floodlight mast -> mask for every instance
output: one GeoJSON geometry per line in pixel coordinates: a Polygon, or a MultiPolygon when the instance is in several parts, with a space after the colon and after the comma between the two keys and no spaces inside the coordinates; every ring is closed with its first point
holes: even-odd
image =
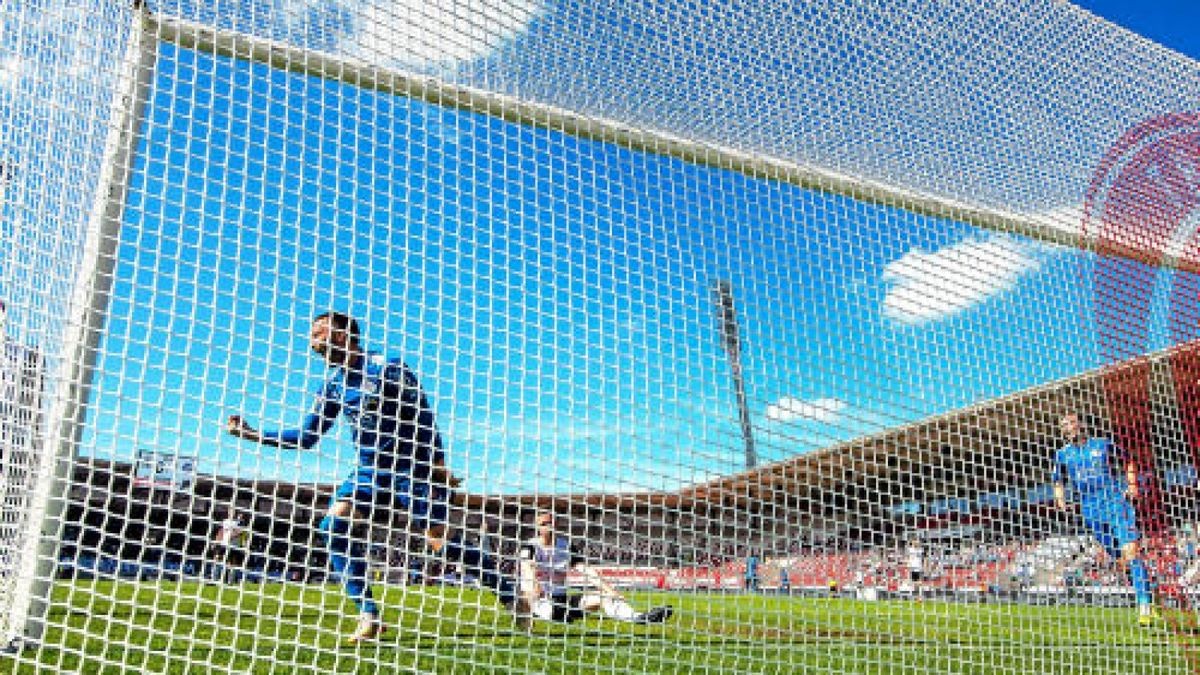
{"type": "Polygon", "coordinates": [[[731,284],[728,280],[717,280],[713,286],[713,294],[722,346],[730,362],[731,375],[735,392],[741,430],[745,445],[744,469],[749,470],[757,467],[757,455],[753,435],[753,430],[744,382],[744,372],[741,361],[741,348],[737,315],[731,284]]]}
{"type": "Polygon", "coordinates": [[[51,584],[55,575],[65,501],[70,474],[81,439],[112,287],[117,249],[135,153],[141,136],[146,105],[157,60],[158,42],[149,11],[142,2],[133,2],[131,13],[131,35],[117,74],[117,91],[110,110],[102,164],[62,335],[63,356],[48,375],[51,385],[61,388],[46,414],[48,435],[29,504],[29,523],[38,525],[21,553],[20,570],[7,625],[10,634],[0,636],[9,645],[37,644],[44,632],[51,584]]]}

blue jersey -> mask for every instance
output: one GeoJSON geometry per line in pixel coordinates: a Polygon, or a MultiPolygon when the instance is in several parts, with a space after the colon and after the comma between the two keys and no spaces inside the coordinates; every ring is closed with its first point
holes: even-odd
{"type": "Polygon", "coordinates": [[[1124,469],[1122,465],[1124,458],[1117,446],[1107,439],[1093,437],[1082,444],[1071,443],[1057,451],[1053,482],[1070,482],[1084,506],[1099,500],[1110,500],[1122,498],[1126,485],[1125,481],[1117,476],[1123,474],[1124,469]]]}
{"type": "Polygon", "coordinates": [[[286,446],[311,448],[332,425],[340,413],[344,414],[351,426],[352,439],[357,447],[359,468],[404,473],[419,479],[429,478],[431,467],[445,463],[442,440],[435,424],[433,412],[415,376],[400,359],[389,360],[375,353],[365,355],[359,368],[336,367],[318,391],[312,411],[304,419],[300,429],[261,433],[263,437],[286,446]]]}

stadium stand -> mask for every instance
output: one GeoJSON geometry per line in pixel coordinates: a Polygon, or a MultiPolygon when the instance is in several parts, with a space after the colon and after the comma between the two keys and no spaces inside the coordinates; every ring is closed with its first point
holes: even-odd
{"type": "MultiPolygon", "coordinates": [[[[764,587],[777,586],[779,566],[788,565],[794,588],[877,588],[888,591],[905,590],[904,546],[916,536],[930,552],[923,588],[934,590],[1005,590],[1103,583],[1112,573],[1088,562],[1095,558],[1049,505],[1045,483],[1056,441],[1054,423],[1060,413],[1075,409],[1101,421],[1099,371],[1063,381],[673,493],[551,495],[467,495],[459,515],[469,532],[478,532],[486,522],[491,544],[509,561],[536,510],[550,509],[565,516],[573,536],[588,542],[585,554],[612,575],[631,584],[680,588],[738,587],[748,550],[764,551],[764,587]]],[[[60,574],[200,574],[209,544],[228,505],[251,515],[247,577],[322,581],[326,564],[321,547],[313,545],[313,528],[330,496],[333,485],[254,481],[200,475],[191,494],[131,485],[134,468],[130,463],[85,459],[75,469],[60,561],[60,574]],[[102,551],[100,559],[77,557],[77,551],[102,551]]],[[[1155,468],[1175,516],[1167,536],[1184,551],[1186,541],[1194,542],[1179,567],[1195,559],[1194,537],[1185,536],[1197,519],[1194,473],[1181,466],[1155,468]]],[[[379,558],[396,576],[410,578],[401,568],[411,559],[403,535],[379,543],[379,558]]],[[[1163,404],[1155,415],[1163,438],[1180,438],[1164,427],[1179,426],[1173,409],[1163,404]]],[[[1167,353],[1148,361],[1161,381],[1167,353]]],[[[1182,357],[1195,358],[1196,346],[1188,345],[1182,357]]],[[[403,532],[402,521],[388,531],[403,532]]]]}

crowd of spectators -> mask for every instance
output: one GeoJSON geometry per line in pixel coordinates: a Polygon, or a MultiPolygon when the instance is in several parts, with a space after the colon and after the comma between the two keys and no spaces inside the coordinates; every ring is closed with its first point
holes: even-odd
{"type": "MultiPolygon", "coordinates": [[[[753,530],[749,522],[721,523],[699,520],[669,528],[649,517],[639,520],[615,518],[610,514],[595,520],[575,519],[568,530],[586,559],[595,565],[664,569],[709,568],[736,575],[753,555],[760,563],[762,587],[778,586],[781,570],[787,570],[791,587],[819,587],[901,589],[918,585],[932,589],[1012,589],[1045,588],[1073,590],[1127,585],[1120,571],[1088,537],[1036,536],[1012,537],[977,529],[959,537],[912,529],[891,538],[888,545],[871,544],[851,535],[849,528],[780,527],[753,530]],[[914,582],[911,547],[915,540],[921,541],[920,579],[914,582]]],[[[162,538],[147,537],[132,548],[124,538],[106,532],[97,545],[87,546],[66,541],[58,569],[62,576],[102,575],[143,578],[212,577],[212,561],[193,547],[183,550],[162,538]]],[[[245,562],[238,567],[239,580],[321,581],[326,576],[321,552],[297,554],[311,543],[256,530],[248,542],[245,562]]],[[[1166,537],[1172,550],[1154,570],[1200,587],[1200,537],[1195,526],[1184,526],[1166,537]]],[[[470,533],[497,554],[505,571],[511,571],[520,540],[532,533],[527,523],[491,521],[490,526],[470,533]]],[[[417,570],[425,562],[406,548],[408,541],[399,534],[394,542],[380,542],[374,559],[386,570],[417,570]]],[[[296,528],[291,533],[308,538],[309,531],[296,528]]]]}

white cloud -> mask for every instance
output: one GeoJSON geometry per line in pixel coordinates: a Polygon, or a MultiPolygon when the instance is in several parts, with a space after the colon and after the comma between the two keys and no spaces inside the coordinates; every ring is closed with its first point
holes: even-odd
{"type": "Polygon", "coordinates": [[[540,10],[540,3],[530,0],[404,0],[383,3],[374,0],[340,0],[339,4],[350,14],[350,30],[340,43],[344,52],[370,62],[420,68],[436,65],[446,66],[483,57],[510,41],[526,29],[540,10]]]}
{"type": "Polygon", "coordinates": [[[15,55],[11,55],[0,59],[0,89],[14,89],[25,70],[25,61],[19,56],[15,55]]]}
{"type": "Polygon", "coordinates": [[[815,421],[825,423],[837,422],[846,406],[845,402],[835,398],[822,398],[810,400],[803,400],[792,397],[784,397],[766,408],[765,415],[769,421],[787,423],[799,421],[815,421]]]}
{"type": "Polygon", "coordinates": [[[63,63],[65,67],[64,75],[69,78],[85,78],[91,76],[95,76],[97,72],[103,72],[108,69],[103,67],[99,67],[91,61],[92,55],[90,50],[83,47],[78,46],[70,50],[63,63]]]}
{"type": "Polygon", "coordinates": [[[934,252],[913,250],[885,267],[882,280],[889,285],[884,299],[882,311],[885,317],[902,324],[917,325],[945,318],[966,310],[1013,288],[1022,276],[1039,268],[1045,255],[1042,246],[1003,235],[970,239],[934,252]]]}

